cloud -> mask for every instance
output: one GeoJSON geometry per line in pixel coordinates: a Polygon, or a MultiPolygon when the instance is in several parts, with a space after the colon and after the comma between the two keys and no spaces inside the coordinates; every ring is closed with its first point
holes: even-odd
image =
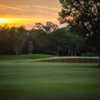
{"type": "Polygon", "coordinates": [[[0,8],[1,16],[6,15],[12,15],[10,16],[14,15],[15,17],[15,15],[20,16],[27,16],[25,17],[30,16],[30,17],[33,16],[39,16],[42,17],[40,16],[48,17],[46,16],[51,17],[49,16],[56,17],[57,15],[57,8],[45,6],[37,5],[18,5],[14,6],[10,5],[4,5],[0,4],[0,8]]]}
{"type": "MultiPolygon", "coordinates": [[[[4,12],[5,11],[5,13],[9,13],[9,12],[12,12],[12,14],[19,12],[19,13],[27,13],[28,15],[29,13],[36,13],[36,14],[40,13],[41,14],[41,11],[42,13],[48,13],[52,15],[52,14],[55,14],[57,12],[57,8],[52,8],[53,7],[41,6],[41,5],[16,5],[16,6],[11,6],[11,5],[3,5],[3,4],[0,4],[0,12],[4,12]],[[13,11],[13,12],[12,11],[13,11]],[[37,12],[37,13],[36,12],[37,12]]],[[[1,13],[1,14],[3,14],[1,13]]]]}
{"type": "Polygon", "coordinates": [[[47,3],[47,5],[35,4],[31,3],[33,4],[18,4],[20,5],[16,4],[17,5],[9,4],[5,4],[1,3],[0,6],[0,14],[1,12],[0,17],[7,17],[5,16],[10,17],[20,17],[18,18],[22,17],[25,18],[23,17],[30,18],[36,18],[34,17],[39,18],[43,21],[44,20],[46,20],[44,19],[51,21],[49,20],[54,21],[57,19],[58,15],[57,16],[58,12],[57,14],[58,10],[58,8],[54,6],[50,6],[49,4],[49,7],[47,3]]]}
{"type": "Polygon", "coordinates": [[[0,4],[0,9],[8,9],[20,11],[24,11],[24,9],[12,6],[4,5],[0,4]]]}
{"type": "Polygon", "coordinates": [[[46,9],[45,10],[57,11],[57,8],[50,7],[46,6],[34,5],[31,7],[33,8],[44,9],[42,10],[46,9]]]}

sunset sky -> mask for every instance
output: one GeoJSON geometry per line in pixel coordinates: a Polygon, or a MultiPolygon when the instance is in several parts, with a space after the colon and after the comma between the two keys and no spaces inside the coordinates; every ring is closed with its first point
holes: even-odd
{"type": "Polygon", "coordinates": [[[30,26],[35,23],[38,22],[46,23],[44,22],[49,21],[51,21],[56,23],[57,21],[58,16],[58,12],[60,8],[59,0],[0,0],[0,25],[2,25],[6,24],[11,26],[12,25],[17,25],[15,26],[23,25],[30,26]]]}

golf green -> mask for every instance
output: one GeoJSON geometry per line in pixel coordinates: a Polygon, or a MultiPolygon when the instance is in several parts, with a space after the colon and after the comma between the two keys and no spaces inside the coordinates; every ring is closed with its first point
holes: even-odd
{"type": "Polygon", "coordinates": [[[93,64],[76,64],[58,63],[46,63],[44,62],[38,63],[27,60],[18,61],[14,60],[2,60],[4,61],[0,61],[0,100],[42,100],[40,99],[47,100],[99,100],[100,90],[100,69],[95,66],[97,65],[93,64]]]}

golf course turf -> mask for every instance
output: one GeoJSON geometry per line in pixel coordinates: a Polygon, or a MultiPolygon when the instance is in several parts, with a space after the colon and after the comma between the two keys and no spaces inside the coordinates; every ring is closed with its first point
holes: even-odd
{"type": "Polygon", "coordinates": [[[25,59],[25,57],[21,59],[15,57],[12,59],[6,57],[6,59],[5,59],[1,57],[0,64],[0,100],[44,100],[100,100],[99,98],[100,96],[100,69],[96,67],[98,66],[95,64],[71,64],[65,63],[39,62],[33,62],[32,59],[34,59],[29,57],[25,59]]]}

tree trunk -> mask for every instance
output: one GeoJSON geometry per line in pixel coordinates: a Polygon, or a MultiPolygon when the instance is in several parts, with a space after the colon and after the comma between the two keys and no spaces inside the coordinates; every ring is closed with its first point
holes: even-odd
{"type": "Polygon", "coordinates": [[[33,50],[33,42],[31,41],[29,41],[28,46],[28,53],[31,54],[32,54],[33,50]]]}
{"type": "Polygon", "coordinates": [[[57,55],[60,56],[60,46],[57,46],[57,55]]]}
{"type": "Polygon", "coordinates": [[[68,56],[70,56],[70,51],[71,53],[70,47],[68,47],[68,56]]]}
{"type": "Polygon", "coordinates": [[[18,47],[15,47],[15,51],[14,49],[16,55],[20,54],[19,53],[19,51],[18,47]]]}

